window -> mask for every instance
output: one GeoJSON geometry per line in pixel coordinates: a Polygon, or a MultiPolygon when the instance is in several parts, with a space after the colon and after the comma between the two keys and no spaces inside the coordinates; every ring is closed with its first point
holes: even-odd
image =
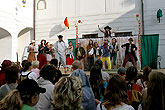
{"type": "Polygon", "coordinates": [[[115,37],[121,37],[132,36],[132,32],[116,32],[115,35],[115,37]]]}
{"type": "Polygon", "coordinates": [[[39,0],[37,4],[37,10],[42,10],[46,9],[46,0],[39,0]]]}
{"type": "Polygon", "coordinates": [[[98,33],[96,34],[82,34],[82,38],[98,38],[98,33]]]}

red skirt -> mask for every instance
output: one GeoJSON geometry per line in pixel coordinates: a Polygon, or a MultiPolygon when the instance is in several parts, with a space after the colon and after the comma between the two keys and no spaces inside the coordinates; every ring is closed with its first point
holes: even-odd
{"type": "Polygon", "coordinates": [[[47,62],[46,55],[42,54],[40,54],[36,57],[38,57],[38,61],[40,62],[39,69],[43,68],[41,67],[44,66],[46,63],[47,65],[47,62]]]}
{"type": "Polygon", "coordinates": [[[66,57],[66,65],[72,65],[72,64],[74,61],[72,54],[70,58],[70,55],[66,57]]]}

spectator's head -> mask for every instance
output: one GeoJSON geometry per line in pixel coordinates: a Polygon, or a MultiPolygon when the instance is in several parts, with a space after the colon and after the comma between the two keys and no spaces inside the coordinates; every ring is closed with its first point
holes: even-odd
{"type": "Polygon", "coordinates": [[[7,67],[11,66],[12,64],[13,63],[9,60],[4,60],[1,65],[1,72],[4,73],[7,67]]]}
{"type": "Polygon", "coordinates": [[[102,65],[103,65],[102,61],[99,59],[95,61],[94,65],[96,65],[100,66],[101,70],[102,69],[102,65]]]}
{"type": "Polygon", "coordinates": [[[132,82],[130,81],[134,81],[137,75],[138,71],[136,67],[132,66],[130,67],[126,70],[126,79],[125,77],[126,80],[132,82]]]}
{"type": "Polygon", "coordinates": [[[147,86],[147,93],[146,106],[146,110],[165,110],[165,74],[161,72],[156,71],[152,71],[154,72],[151,72],[149,76],[149,80],[147,86]]]}
{"type": "Polygon", "coordinates": [[[121,102],[127,103],[128,101],[127,87],[126,84],[125,80],[119,75],[114,75],[109,81],[106,89],[104,95],[104,99],[103,104],[108,107],[113,106],[117,106],[115,105],[121,104],[121,102]]]}
{"type": "Polygon", "coordinates": [[[55,79],[57,72],[57,71],[54,65],[49,64],[45,64],[47,65],[44,65],[40,71],[40,77],[45,78],[43,79],[48,80],[53,83],[55,79]]]}
{"type": "Polygon", "coordinates": [[[39,68],[39,61],[32,61],[32,67],[35,68],[39,68]]]}
{"type": "Polygon", "coordinates": [[[23,104],[28,104],[26,105],[32,106],[36,105],[39,99],[39,94],[41,93],[45,93],[46,91],[46,89],[44,88],[39,87],[36,81],[35,81],[31,79],[26,79],[22,81],[18,84],[17,89],[20,93],[21,98],[23,102],[23,104]]]}
{"type": "Polygon", "coordinates": [[[57,69],[58,66],[58,60],[56,59],[52,59],[50,62],[50,64],[54,65],[57,69]]]}
{"type": "Polygon", "coordinates": [[[143,79],[144,81],[148,81],[148,77],[152,70],[149,66],[145,66],[147,67],[144,67],[143,72],[143,79]]]}
{"type": "Polygon", "coordinates": [[[31,67],[31,63],[30,62],[26,62],[23,67],[23,72],[25,72],[29,70],[30,72],[31,67]]]}
{"type": "Polygon", "coordinates": [[[117,72],[118,72],[119,75],[124,76],[126,73],[126,69],[123,67],[119,67],[117,72]]]}
{"type": "Polygon", "coordinates": [[[23,67],[24,67],[25,63],[29,61],[27,60],[23,60],[21,64],[22,66],[23,67]]]}
{"type": "Polygon", "coordinates": [[[75,76],[70,76],[72,77],[63,77],[55,84],[54,93],[54,100],[53,104],[54,106],[54,110],[79,110],[81,109],[81,105],[80,104],[82,100],[82,86],[80,78],[79,78],[75,76]]]}
{"type": "Polygon", "coordinates": [[[90,71],[90,79],[89,77],[90,83],[92,81],[93,83],[93,80],[95,84],[98,84],[103,83],[101,71],[101,69],[99,65],[95,64],[96,65],[93,65],[90,71]]]}
{"type": "Polygon", "coordinates": [[[95,66],[94,64],[90,71],[90,75],[89,80],[94,94],[96,99],[100,99],[101,98],[100,95],[101,93],[103,96],[104,92],[104,85],[102,76],[101,71],[101,70],[100,66],[96,64],[95,66]]]}
{"type": "Polygon", "coordinates": [[[73,70],[80,69],[81,68],[81,64],[79,60],[75,60],[72,64],[72,68],[73,70]]]}
{"type": "Polygon", "coordinates": [[[14,90],[10,92],[9,91],[8,95],[5,96],[0,102],[0,110],[22,110],[23,104],[21,99],[20,94],[18,90],[14,90]]]}
{"type": "Polygon", "coordinates": [[[19,77],[19,69],[15,66],[11,66],[7,68],[5,72],[5,80],[7,84],[16,83],[18,81],[19,77]]]}

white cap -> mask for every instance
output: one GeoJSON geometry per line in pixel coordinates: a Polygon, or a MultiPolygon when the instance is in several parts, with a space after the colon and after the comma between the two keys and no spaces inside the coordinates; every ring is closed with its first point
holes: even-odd
{"type": "Polygon", "coordinates": [[[35,43],[35,40],[32,40],[31,43],[35,43]]]}

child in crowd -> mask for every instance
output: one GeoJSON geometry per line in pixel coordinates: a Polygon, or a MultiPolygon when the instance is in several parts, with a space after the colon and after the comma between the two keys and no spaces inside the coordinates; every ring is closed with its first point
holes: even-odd
{"type": "Polygon", "coordinates": [[[62,76],[62,72],[59,70],[58,65],[58,60],[56,59],[52,59],[50,62],[50,64],[54,65],[57,71],[54,82],[53,83],[54,85],[57,81],[58,83],[58,81],[62,76]]]}
{"type": "Polygon", "coordinates": [[[135,108],[133,109],[137,110],[141,100],[142,94],[142,87],[136,84],[135,79],[137,75],[138,71],[136,67],[132,66],[128,68],[126,72],[126,78],[125,78],[127,85],[128,90],[128,94],[129,104],[130,104],[135,108]]]}
{"type": "Polygon", "coordinates": [[[24,65],[20,78],[20,82],[21,81],[28,78],[28,79],[32,79],[36,81],[37,80],[37,76],[36,73],[35,73],[31,71],[31,63],[30,62],[26,62],[24,65]]]}
{"type": "Polygon", "coordinates": [[[32,67],[31,71],[35,73],[36,73],[38,79],[39,75],[40,77],[39,73],[40,69],[39,71],[39,61],[32,61],[32,67]]]}
{"type": "Polygon", "coordinates": [[[119,67],[117,72],[121,77],[122,75],[123,79],[125,79],[126,69],[123,67],[119,67]]]}

